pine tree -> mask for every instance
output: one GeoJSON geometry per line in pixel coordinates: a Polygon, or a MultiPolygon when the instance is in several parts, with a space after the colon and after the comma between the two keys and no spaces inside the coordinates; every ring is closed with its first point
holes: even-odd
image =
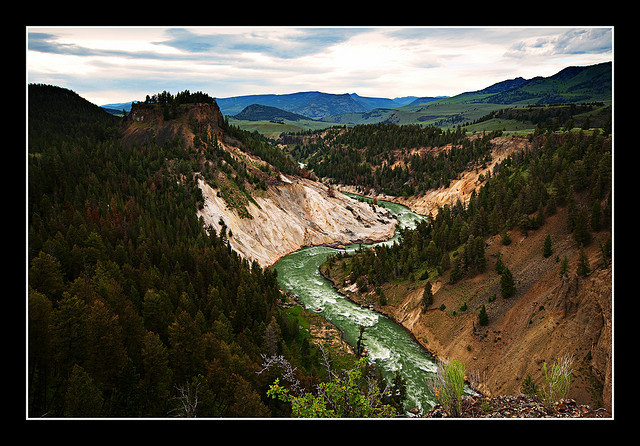
{"type": "Polygon", "coordinates": [[[505,268],[504,262],[503,264],[501,257],[501,253],[498,253],[497,259],[495,265],[495,271],[500,275],[502,275],[503,272],[505,268]]]}
{"type": "Polygon", "coordinates": [[[460,256],[459,256],[455,258],[453,262],[453,266],[452,270],[450,274],[449,283],[453,284],[460,280],[462,276],[462,273],[460,263],[461,263],[460,256]]]}
{"type": "Polygon", "coordinates": [[[445,251],[442,256],[442,257],[440,261],[440,266],[443,271],[445,271],[449,269],[451,265],[450,261],[449,252],[445,251]]]}
{"type": "Polygon", "coordinates": [[[563,277],[567,277],[568,275],[568,260],[567,256],[564,256],[561,262],[559,275],[560,275],[561,279],[563,277]]]}
{"type": "Polygon", "coordinates": [[[506,230],[506,229],[502,231],[502,236],[501,243],[506,246],[507,246],[511,243],[511,239],[506,230]]]}
{"type": "Polygon", "coordinates": [[[550,235],[547,235],[544,242],[543,251],[543,255],[546,259],[547,258],[552,255],[552,243],[550,235]]]}
{"type": "Polygon", "coordinates": [[[427,281],[423,292],[422,299],[422,306],[423,304],[422,312],[425,313],[429,306],[433,304],[433,298],[432,287],[431,282],[427,281]]]}
{"type": "Polygon", "coordinates": [[[595,199],[592,207],[590,225],[593,231],[599,231],[601,228],[601,207],[599,199],[595,199]]]}
{"type": "Polygon", "coordinates": [[[586,277],[590,272],[590,269],[589,260],[582,247],[580,249],[578,264],[577,267],[577,274],[582,277],[586,277]]]}
{"type": "Polygon", "coordinates": [[[588,246],[591,242],[591,235],[589,231],[588,226],[587,218],[583,209],[581,208],[577,213],[575,220],[575,224],[573,230],[573,236],[576,242],[580,245],[588,246]]]}
{"type": "Polygon", "coordinates": [[[509,269],[504,265],[503,271],[501,275],[501,293],[504,298],[508,298],[512,296],[515,292],[515,284],[511,273],[509,269]]]}
{"type": "Polygon", "coordinates": [[[69,381],[69,385],[65,395],[65,404],[64,415],[68,417],[98,417],[102,415],[101,410],[103,403],[103,399],[100,390],[94,381],[81,366],[74,364],[69,381]]]}
{"type": "Polygon", "coordinates": [[[484,326],[488,325],[489,321],[488,315],[486,311],[485,305],[483,304],[478,315],[478,321],[479,325],[484,326]]]}

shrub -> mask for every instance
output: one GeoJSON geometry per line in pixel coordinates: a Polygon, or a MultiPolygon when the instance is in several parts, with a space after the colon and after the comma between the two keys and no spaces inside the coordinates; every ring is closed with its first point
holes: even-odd
{"type": "Polygon", "coordinates": [[[543,382],[538,391],[545,404],[549,406],[554,402],[564,399],[567,395],[572,381],[572,372],[573,356],[565,356],[558,358],[551,366],[548,370],[546,361],[543,365],[543,382]]]}
{"type": "Polygon", "coordinates": [[[461,415],[461,402],[464,389],[465,363],[453,360],[449,362],[441,362],[439,363],[431,385],[434,396],[450,416],[455,417],[461,415]]]}
{"type": "Polygon", "coordinates": [[[536,385],[530,374],[526,374],[528,375],[523,379],[521,386],[521,390],[523,394],[531,396],[535,396],[538,392],[537,386],[536,385]]]}

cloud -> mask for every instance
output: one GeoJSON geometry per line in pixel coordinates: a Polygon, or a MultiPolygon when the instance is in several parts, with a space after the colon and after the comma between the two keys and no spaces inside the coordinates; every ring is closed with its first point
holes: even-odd
{"type": "Polygon", "coordinates": [[[28,38],[28,49],[34,51],[46,53],[77,55],[85,56],[94,53],[91,51],[73,44],[62,44],[57,41],[58,36],[50,33],[35,32],[33,33],[29,33],[28,38]]]}
{"type": "Polygon", "coordinates": [[[363,29],[347,28],[338,28],[334,29],[326,28],[259,28],[230,28],[198,29],[193,30],[183,29],[169,29],[165,31],[166,38],[155,43],[173,47],[188,53],[209,54],[232,53],[236,52],[245,53],[260,53],[266,56],[281,59],[291,59],[315,54],[325,50],[330,46],[344,42],[352,36],[364,31],[363,29]]]}
{"type": "Polygon", "coordinates": [[[110,87],[116,93],[107,102],[124,102],[128,95],[137,98],[160,91],[201,90],[218,97],[266,93],[287,93],[316,90],[331,93],[355,92],[362,95],[379,97],[449,95],[480,89],[499,81],[520,76],[527,78],[539,75],[551,75],[570,65],[584,65],[612,59],[612,28],[524,28],[500,27],[478,28],[384,27],[380,28],[346,27],[257,27],[134,28],[92,28],[28,28],[27,57],[29,82],[54,82],[96,101],[102,100],[110,87]]]}
{"type": "Polygon", "coordinates": [[[523,58],[534,56],[538,57],[542,56],[547,57],[573,55],[596,54],[610,54],[612,51],[612,28],[591,28],[589,29],[570,29],[558,34],[548,36],[536,37],[515,42],[505,53],[506,57],[523,58]]]}

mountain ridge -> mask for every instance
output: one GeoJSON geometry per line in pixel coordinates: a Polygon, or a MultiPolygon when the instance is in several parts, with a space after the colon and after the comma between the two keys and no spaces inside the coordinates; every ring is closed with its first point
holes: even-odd
{"type": "MultiPolygon", "coordinates": [[[[447,104],[477,104],[501,106],[508,105],[532,105],[606,101],[611,101],[612,79],[612,61],[584,66],[570,66],[549,77],[538,76],[528,79],[517,77],[498,82],[479,90],[466,92],[448,97],[433,96],[396,98],[392,99],[360,96],[356,93],[333,94],[316,91],[307,91],[284,94],[260,94],[215,98],[223,116],[238,116],[247,106],[255,104],[276,108],[315,120],[345,124],[369,123],[381,121],[403,123],[446,124],[447,118],[452,117],[458,122],[477,119],[478,115],[466,117],[470,111],[449,111],[439,117],[433,108],[447,104]],[[425,109],[429,107],[429,113],[421,114],[425,109]],[[407,118],[399,117],[406,114],[407,118]]],[[[123,110],[128,113],[131,108],[131,103],[116,103],[100,106],[112,113],[123,110]]]]}

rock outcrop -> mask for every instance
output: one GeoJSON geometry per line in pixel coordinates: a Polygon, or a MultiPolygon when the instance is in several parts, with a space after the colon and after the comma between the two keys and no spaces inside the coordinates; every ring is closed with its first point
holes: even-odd
{"type": "Polygon", "coordinates": [[[165,142],[179,138],[185,147],[193,146],[193,139],[196,132],[201,133],[216,134],[219,138],[224,134],[221,128],[224,118],[216,104],[185,104],[177,105],[170,109],[156,104],[134,103],[129,114],[122,120],[122,141],[127,145],[134,144],[148,144],[153,140],[158,146],[162,146],[165,142]]]}

